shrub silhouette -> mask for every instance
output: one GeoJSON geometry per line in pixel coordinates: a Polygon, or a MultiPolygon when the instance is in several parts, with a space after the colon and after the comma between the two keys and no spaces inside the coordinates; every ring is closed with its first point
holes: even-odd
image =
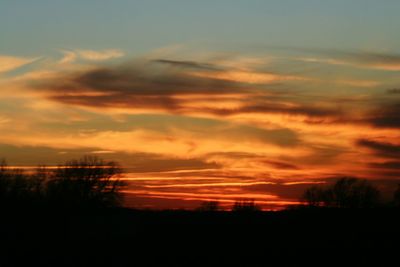
{"type": "Polygon", "coordinates": [[[261,211],[261,209],[260,207],[256,205],[254,200],[237,200],[234,204],[232,208],[232,211],[235,212],[252,212],[261,211]]]}
{"type": "Polygon", "coordinates": [[[305,200],[309,206],[319,206],[343,208],[368,208],[376,206],[379,204],[380,193],[377,188],[370,184],[367,180],[354,178],[341,178],[333,185],[326,188],[314,186],[306,190],[303,195],[303,200],[305,200]]]}
{"type": "Polygon", "coordinates": [[[217,201],[206,201],[202,203],[201,203],[200,207],[196,210],[203,212],[216,212],[220,210],[219,202],[217,201]]]}
{"type": "Polygon", "coordinates": [[[9,168],[4,160],[0,164],[0,206],[4,208],[23,207],[29,207],[36,205],[43,207],[70,208],[78,209],[83,208],[108,207],[119,206],[122,202],[121,188],[125,185],[117,178],[121,172],[120,167],[114,162],[106,162],[96,157],[90,157],[86,156],[81,159],[68,161],[67,163],[58,167],[54,170],[39,166],[33,174],[24,173],[22,170],[9,168]]]}
{"type": "Polygon", "coordinates": [[[0,164],[0,206],[4,208],[17,207],[29,205],[30,206],[38,204],[42,200],[44,192],[43,189],[44,185],[42,180],[38,179],[38,177],[33,175],[28,175],[24,173],[21,169],[10,168],[4,160],[0,164]]]}

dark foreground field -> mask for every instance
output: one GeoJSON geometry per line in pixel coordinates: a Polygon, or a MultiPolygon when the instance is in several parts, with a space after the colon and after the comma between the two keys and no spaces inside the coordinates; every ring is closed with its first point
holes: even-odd
{"type": "Polygon", "coordinates": [[[312,209],[290,210],[278,212],[255,212],[251,213],[168,211],[136,211],[125,209],[109,209],[109,210],[77,212],[59,212],[39,211],[4,213],[0,220],[1,251],[0,266],[367,266],[399,266],[400,218],[400,211],[391,209],[369,210],[316,210],[312,209]]]}

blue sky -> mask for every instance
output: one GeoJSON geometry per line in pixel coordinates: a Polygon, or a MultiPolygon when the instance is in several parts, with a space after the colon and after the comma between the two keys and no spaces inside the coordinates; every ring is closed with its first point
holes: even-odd
{"type": "Polygon", "coordinates": [[[126,50],[134,54],[161,47],[177,44],[187,44],[218,49],[229,47],[234,50],[251,50],[253,46],[272,45],[286,45],[308,47],[346,48],[385,51],[396,51],[400,46],[400,38],[398,32],[398,15],[400,8],[400,1],[388,0],[380,1],[364,0],[342,1],[290,0],[268,1],[264,0],[236,1],[186,1],[180,0],[158,1],[151,0],[141,1],[118,0],[114,1],[74,0],[67,1],[53,0],[23,1],[2,0],[0,4],[0,31],[1,35],[0,52],[8,54],[24,55],[45,54],[54,49],[65,48],[72,49],[79,48],[102,49],[111,47],[126,50]]]}

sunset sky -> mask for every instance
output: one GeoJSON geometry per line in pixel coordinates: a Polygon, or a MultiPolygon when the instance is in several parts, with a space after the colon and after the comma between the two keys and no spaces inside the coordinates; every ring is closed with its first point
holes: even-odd
{"type": "Polygon", "coordinates": [[[324,184],[345,176],[371,179],[385,192],[390,192],[400,176],[400,0],[340,0],[330,1],[308,0],[209,0],[197,1],[171,0],[115,1],[49,0],[26,1],[0,0],[0,157],[17,166],[53,165],[84,155],[96,155],[104,159],[118,161],[125,169],[124,179],[129,182],[125,205],[144,208],[192,208],[207,200],[216,200],[228,208],[237,199],[253,199],[266,209],[296,204],[303,190],[313,184],[324,184]]]}

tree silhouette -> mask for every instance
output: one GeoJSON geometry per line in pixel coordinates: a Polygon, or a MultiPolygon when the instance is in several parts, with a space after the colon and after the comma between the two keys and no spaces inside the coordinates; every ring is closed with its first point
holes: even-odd
{"type": "Polygon", "coordinates": [[[3,159],[0,163],[0,206],[4,208],[8,208],[26,206],[32,206],[37,204],[42,199],[44,186],[43,181],[39,180],[34,176],[25,174],[21,169],[10,168],[3,159]]]}
{"type": "Polygon", "coordinates": [[[30,174],[18,169],[9,167],[4,160],[0,162],[0,207],[10,209],[24,207],[31,207],[36,206],[40,207],[69,208],[75,209],[86,208],[113,207],[121,205],[122,199],[121,188],[125,185],[119,178],[122,169],[114,162],[106,162],[96,157],[91,157],[87,156],[77,160],[72,160],[60,166],[54,170],[44,167],[38,167],[34,173],[30,174]]]}
{"type": "Polygon", "coordinates": [[[219,202],[217,201],[206,201],[202,203],[201,203],[200,207],[197,209],[198,211],[207,212],[215,212],[220,210],[219,202]]]}
{"type": "Polygon", "coordinates": [[[116,162],[106,162],[96,157],[86,156],[78,160],[73,160],[66,162],[66,164],[57,168],[52,175],[47,185],[47,196],[52,203],[59,206],[72,208],[103,207],[117,206],[121,204],[122,196],[120,190],[124,185],[118,177],[121,172],[121,169],[116,162]]]}
{"type": "Polygon", "coordinates": [[[332,189],[333,202],[336,207],[351,208],[366,208],[375,206],[378,204],[380,192],[366,180],[359,179],[353,178],[344,178],[337,181],[334,185],[332,189]]]}
{"type": "Polygon", "coordinates": [[[336,183],[331,186],[326,188],[314,186],[306,190],[303,195],[303,199],[311,206],[319,206],[343,208],[368,208],[376,206],[379,204],[380,192],[371,184],[367,180],[354,178],[340,178],[336,183]]]}
{"type": "Polygon", "coordinates": [[[304,202],[305,200],[309,206],[313,206],[317,207],[323,205],[325,198],[324,194],[327,193],[321,187],[317,186],[312,186],[305,191],[302,198],[303,198],[304,202]]]}
{"type": "Polygon", "coordinates": [[[232,211],[235,212],[250,212],[261,211],[261,208],[255,204],[255,201],[251,199],[249,200],[245,200],[237,200],[234,204],[232,208],[232,211]]]}

